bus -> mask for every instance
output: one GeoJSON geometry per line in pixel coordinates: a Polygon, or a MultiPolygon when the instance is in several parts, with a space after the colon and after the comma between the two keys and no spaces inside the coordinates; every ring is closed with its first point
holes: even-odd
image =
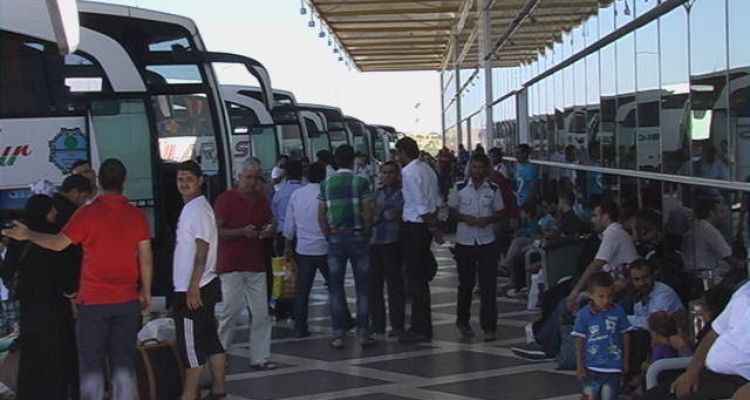
{"type": "Polygon", "coordinates": [[[370,125],[371,137],[371,141],[373,145],[373,157],[380,163],[393,160],[392,153],[395,149],[395,144],[398,138],[399,134],[394,127],[385,125],[370,125]]]}
{"type": "Polygon", "coordinates": [[[298,105],[300,107],[308,111],[316,113],[326,120],[326,128],[325,130],[329,138],[331,152],[339,146],[343,144],[352,144],[349,128],[345,121],[344,115],[340,108],[324,105],[303,103],[298,105]]]}
{"type": "Polygon", "coordinates": [[[60,185],[76,160],[87,159],[96,167],[105,158],[119,158],[129,168],[125,195],[146,214],[150,221],[156,262],[155,292],[170,288],[171,260],[175,229],[182,202],[176,187],[176,164],[189,159],[198,161],[206,174],[206,195],[212,200],[231,185],[236,166],[230,148],[231,139],[227,115],[213,68],[228,64],[240,65],[259,82],[263,103],[269,110],[273,103],[269,76],[263,65],[253,59],[233,54],[208,52],[194,22],[187,18],[138,8],[79,1],[80,43],[74,54],[61,55],[48,19],[40,19],[26,12],[23,0],[5,0],[0,18],[0,35],[3,41],[0,71],[3,81],[0,94],[0,209],[21,209],[30,194],[29,186],[41,179],[60,185]]]}
{"type": "Polygon", "coordinates": [[[274,105],[270,110],[260,101],[262,94],[260,87],[233,85],[222,85],[221,90],[228,108],[233,109],[235,114],[243,112],[261,113],[272,120],[273,127],[265,126],[259,131],[255,131],[251,138],[256,138],[265,144],[271,140],[257,135],[261,132],[265,135],[275,135],[278,146],[272,150],[269,146],[261,147],[262,152],[254,152],[262,161],[266,168],[268,158],[273,158],[274,162],[279,155],[284,154],[296,159],[306,157],[312,161],[317,151],[330,148],[329,138],[324,133],[326,129],[325,117],[311,110],[306,109],[298,105],[293,92],[273,89],[274,105]]]}

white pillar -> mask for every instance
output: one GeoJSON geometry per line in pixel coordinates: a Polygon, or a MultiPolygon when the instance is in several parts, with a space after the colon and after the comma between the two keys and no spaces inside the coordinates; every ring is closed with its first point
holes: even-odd
{"type": "Polygon", "coordinates": [[[487,149],[492,147],[495,135],[494,119],[492,110],[493,94],[492,63],[492,58],[486,60],[487,55],[491,54],[492,48],[492,22],[491,17],[490,0],[478,0],[478,20],[480,24],[479,46],[479,50],[480,73],[484,73],[485,93],[485,118],[486,124],[485,137],[483,145],[487,149]]]}

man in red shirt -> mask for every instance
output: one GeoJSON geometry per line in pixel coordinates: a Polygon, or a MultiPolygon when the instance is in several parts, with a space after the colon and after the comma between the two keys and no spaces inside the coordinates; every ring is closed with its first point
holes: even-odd
{"type": "Polygon", "coordinates": [[[232,342],[232,335],[236,320],[244,307],[249,308],[252,318],[250,329],[250,356],[251,366],[257,369],[273,369],[277,366],[270,361],[270,350],[272,322],[268,312],[267,277],[265,258],[266,247],[261,239],[272,238],[274,234],[270,204],[263,191],[262,171],[257,165],[250,163],[239,171],[237,188],[225,191],[216,199],[215,212],[219,235],[217,270],[222,284],[222,303],[217,307],[219,319],[219,337],[224,348],[228,350],[232,342]]]}
{"type": "Polygon", "coordinates": [[[135,207],[130,205],[126,197],[122,195],[126,177],[126,168],[118,159],[108,159],[102,163],[99,173],[99,181],[102,192],[92,203],[78,210],[59,234],[45,234],[32,231],[17,221],[14,228],[2,231],[3,235],[19,240],[27,240],[41,247],[60,252],[71,245],[81,245],[83,249],[83,261],[78,299],[79,311],[76,329],[79,358],[81,400],[99,400],[105,397],[104,370],[105,360],[109,361],[111,377],[113,400],[131,400],[137,398],[135,368],[136,345],[140,310],[148,308],[151,300],[152,258],[149,227],[145,215],[135,207]]]}

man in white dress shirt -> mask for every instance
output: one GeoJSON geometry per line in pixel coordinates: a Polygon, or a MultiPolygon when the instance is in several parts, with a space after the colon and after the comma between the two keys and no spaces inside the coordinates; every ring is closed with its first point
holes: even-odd
{"type": "Polygon", "coordinates": [[[404,343],[411,343],[432,340],[432,328],[429,281],[433,278],[436,272],[436,267],[431,250],[432,237],[436,229],[438,203],[440,199],[437,175],[429,165],[419,159],[419,148],[415,140],[406,136],[396,143],[397,158],[402,166],[402,191],[404,200],[403,217],[404,222],[402,239],[403,255],[408,281],[408,290],[412,297],[411,314],[411,327],[399,340],[404,343]]]}
{"type": "Polygon", "coordinates": [[[504,207],[502,195],[498,186],[487,179],[491,166],[489,158],[483,154],[474,154],[470,162],[470,178],[456,185],[456,190],[450,195],[448,203],[451,208],[457,211],[458,219],[455,254],[459,279],[456,326],[464,338],[472,338],[474,334],[469,322],[474,288],[478,277],[481,298],[480,323],[486,341],[496,340],[497,316],[497,302],[496,298],[497,272],[494,224],[500,221],[504,207]]]}
{"type": "Polygon", "coordinates": [[[298,338],[310,336],[308,328],[308,302],[317,269],[328,280],[328,264],[327,260],[328,244],[318,222],[318,208],[313,205],[317,204],[320,193],[320,183],[326,178],[326,166],[319,162],[311,165],[308,171],[308,184],[298,189],[291,196],[286,211],[285,224],[283,228],[283,233],[286,240],[286,257],[295,257],[297,268],[297,292],[294,305],[295,327],[295,333],[298,338]],[[296,238],[296,247],[292,242],[296,238]]]}

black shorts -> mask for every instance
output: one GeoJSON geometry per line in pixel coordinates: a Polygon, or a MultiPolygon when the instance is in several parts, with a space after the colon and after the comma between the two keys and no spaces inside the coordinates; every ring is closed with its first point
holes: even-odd
{"type": "Polygon", "coordinates": [[[174,316],[177,346],[183,362],[186,368],[197,368],[203,366],[211,355],[224,353],[225,351],[219,339],[218,330],[218,323],[214,313],[215,305],[221,301],[221,288],[220,279],[217,277],[208,284],[201,288],[201,299],[203,306],[197,310],[189,310],[186,303],[186,292],[175,292],[174,316]]]}

